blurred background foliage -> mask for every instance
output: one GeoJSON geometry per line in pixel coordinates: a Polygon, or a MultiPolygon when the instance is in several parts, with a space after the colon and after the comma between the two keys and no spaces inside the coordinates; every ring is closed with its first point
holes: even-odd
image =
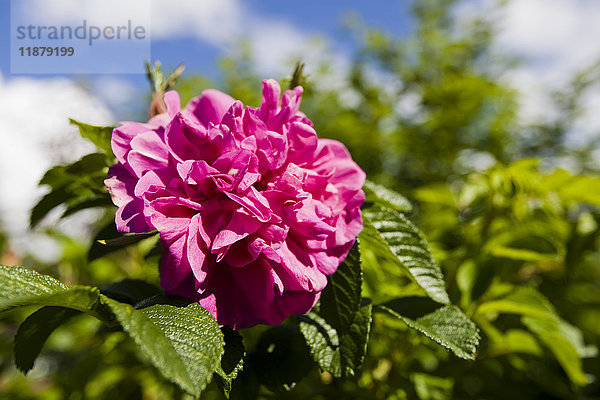
{"type": "MultiPolygon", "coordinates": [[[[600,65],[588,65],[552,98],[559,111],[537,125],[525,125],[518,119],[519,94],[502,82],[500,78],[516,61],[489,51],[496,29],[489,20],[457,21],[451,13],[452,1],[424,0],[414,6],[416,30],[407,38],[395,38],[363,25],[358,18],[347,18],[348,39],[358,42],[346,88],[322,84],[326,77],[337,73],[328,65],[313,66],[306,80],[302,110],[314,121],[318,135],[343,141],[371,179],[406,194],[416,206],[412,216],[426,235],[443,270],[452,302],[459,305],[483,332],[477,360],[462,361],[394,319],[376,314],[363,373],[355,379],[341,380],[313,371],[290,392],[255,388],[244,393],[276,398],[461,399],[600,398],[600,361],[597,355],[600,337],[600,180],[594,155],[600,136],[581,144],[568,143],[567,134],[581,113],[580,99],[599,79],[600,65]]],[[[187,398],[151,367],[120,332],[111,332],[89,317],[76,317],[53,334],[28,378],[16,371],[12,359],[12,337],[23,316],[16,312],[0,324],[0,397],[8,399],[142,399],[187,398]]],[[[62,235],[47,227],[47,234],[61,244],[62,255],[58,263],[45,264],[33,254],[16,261],[0,235],[3,264],[30,265],[67,283],[103,285],[126,277],[158,283],[157,256],[152,238],[90,261],[88,241],[62,235]]],[[[253,69],[252,56],[242,44],[237,54],[222,60],[220,81],[185,74],[175,85],[185,102],[207,87],[217,87],[248,104],[257,106],[260,99],[260,78],[253,69]]],[[[376,300],[414,294],[414,284],[384,260],[376,259],[364,266],[364,292],[376,300]]],[[[114,207],[90,216],[97,232],[111,221],[114,207]]],[[[249,349],[265,326],[242,332],[249,349]]],[[[214,383],[203,398],[222,398],[214,383]]]]}

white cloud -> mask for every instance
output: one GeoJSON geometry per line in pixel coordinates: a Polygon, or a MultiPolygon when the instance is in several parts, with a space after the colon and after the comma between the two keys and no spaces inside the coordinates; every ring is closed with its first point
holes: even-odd
{"type": "Polygon", "coordinates": [[[89,23],[101,26],[121,24],[129,19],[134,23],[146,25],[150,20],[151,13],[150,0],[88,0],[84,1],[78,0],[28,0],[21,2],[15,2],[16,6],[13,11],[23,15],[23,19],[35,25],[49,22],[59,24],[75,24],[80,25],[85,18],[89,23]]]}
{"type": "Polygon", "coordinates": [[[252,48],[252,54],[255,60],[256,66],[261,73],[270,74],[283,73],[282,68],[293,64],[297,56],[310,52],[315,46],[319,46],[314,41],[312,44],[310,38],[289,24],[284,22],[270,22],[258,20],[254,20],[247,27],[249,31],[247,39],[249,40],[252,48]]]}
{"type": "MultiPolygon", "coordinates": [[[[496,13],[497,0],[469,0],[461,3],[456,11],[459,16],[487,15],[493,20],[499,22],[499,33],[494,45],[498,53],[518,56],[521,61],[520,65],[506,74],[505,79],[521,93],[520,116],[524,124],[550,120],[557,115],[551,97],[553,92],[565,87],[575,74],[600,59],[600,23],[600,1],[594,0],[512,0],[496,13]]],[[[597,135],[600,128],[600,121],[598,109],[600,102],[600,94],[596,88],[582,99],[586,110],[574,128],[570,139],[574,143],[581,142],[593,135],[597,135]]]]}
{"type": "Polygon", "coordinates": [[[541,79],[550,80],[564,80],[568,78],[578,69],[596,60],[600,55],[600,43],[598,39],[600,35],[600,2],[585,0],[519,0],[510,2],[506,8],[500,27],[500,33],[497,42],[500,47],[510,51],[519,56],[540,74],[541,79]]]}
{"type": "Polygon", "coordinates": [[[0,216],[3,226],[12,238],[16,250],[25,251],[45,242],[39,240],[30,240],[35,237],[28,234],[29,211],[44,191],[36,186],[46,169],[59,162],[72,161],[84,154],[94,151],[94,147],[79,136],[74,127],[69,124],[69,118],[73,118],[93,124],[110,124],[114,120],[105,105],[69,79],[53,79],[43,80],[28,78],[18,78],[5,82],[0,74],[0,120],[2,124],[0,128],[0,184],[3,189],[3,195],[0,199],[0,216]]]}
{"type": "Polygon", "coordinates": [[[229,43],[243,33],[246,18],[250,16],[240,0],[173,0],[169,1],[159,0],[152,0],[152,37],[158,39],[166,39],[176,37],[194,37],[220,47],[229,43]]]}
{"type": "Polygon", "coordinates": [[[326,57],[336,63],[347,64],[344,55],[332,51],[331,46],[314,40],[313,35],[282,19],[258,15],[248,8],[246,3],[239,0],[127,0],[109,0],[113,5],[106,5],[106,0],[87,1],[75,0],[36,0],[36,6],[26,8],[33,22],[49,18],[58,23],[80,24],[83,18],[93,16],[93,20],[106,25],[115,24],[115,10],[130,9],[120,13],[124,15],[132,13],[135,7],[150,8],[151,39],[162,40],[181,38],[193,38],[210,44],[226,52],[236,51],[239,40],[248,40],[252,49],[258,72],[267,76],[287,74],[300,53],[309,66],[318,64],[326,57]]]}

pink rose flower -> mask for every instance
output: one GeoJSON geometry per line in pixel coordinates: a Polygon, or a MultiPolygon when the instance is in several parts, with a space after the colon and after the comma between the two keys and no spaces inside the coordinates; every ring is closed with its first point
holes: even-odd
{"type": "Polygon", "coordinates": [[[306,313],[313,307],[327,283],[327,275],[332,275],[347,255],[362,227],[360,208],[364,200],[363,186],[365,174],[352,160],[346,148],[337,141],[318,138],[310,120],[299,109],[302,87],[286,91],[280,103],[280,86],[272,79],[263,83],[263,98],[259,108],[243,107],[242,103],[217,90],[206,90],[181,110],[178,94],[172,91],[165,94],[167,112],[153,117],[146,123],[125,122],[112,133],[112,148],[119,163],[112,166],[105,182],[114,202],[119,208],[116,214],[116,225],[120,232],[146,232],[157,229],[165,251],[161,264],[161,285],[166,292],[196,300],[222,324],[237,329],[249,327],[259,323],[277,324],[293,313],[306,313]]]}

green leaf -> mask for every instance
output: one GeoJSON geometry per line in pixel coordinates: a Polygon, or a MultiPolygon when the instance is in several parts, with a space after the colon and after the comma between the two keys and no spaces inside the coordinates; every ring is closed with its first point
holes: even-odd
{"type": "Polygon", "coordinates": [[[72,196],[63,188],[59,188],[61,189],[54,190],[47,194],[43,196],[37,204],[33,208],[31,212],[30,219],[30,227],[32,228],[36,226],[41,220],[44,217],[53,209],[61,204],[65,203],[72,196]]]}
{"type": "Polygon", "coordinates": [[[70,288],[50,277],[22,267],[10,267],[0,266],[0,280],[3,284],[0,288],[0,313],[20,307],[33,306],[61,306],[85,312],[110,325],[113,321],[112,313],[100,302],[100,291],[96,288],[84,286],[77,286],[70,288]]]}
{"type": "MultiPolygon", "coordinates": [[[[21,267],[0,267],[0,280],[3,284],[0,288],[0,312],[23,306],[58,306],[82,311],[94,316],[109,325],[114,325],[115,318],[150,359],[153,364],[169,379],[176,383],[192,395],[199,396],[219,366],[223,352],[223,335],[216,321],[209,312],[196,303],[188,304],[189,300],[160,295],[156,295],[142,302],[149,307],[138,310],[127,304],[120,303],[101,294],[97,288],[79,286],[69,288],[52,278],[21,267]]],[[[31,336],[39,338],[37,346],[41,348],[43,338],[50,334],[52,326],[59,323],[60,318],[55,322],[49,322],[47,328],[38,328],[39,332],[31,332],[31,336]]],[[[23,327],[23,335],[27,335],[33,325],[47,317],[47,311],[40,311],[23,327]]],[[[32,352],[24,356],[22,365],[25,370],[40,351],[34,348],[32,352]]]]}
{"type": "Polygon", "coordinates": [[[124,247],[138,242],[142,240],[153,236],[159,234],[155,229],[154,231],[143,233],[131,233],[125,234],[119,237],[108,239],[101,239],[97,241],[101,243],[100,244],[109,246],[118,247],[124,247]]]}
{"type": "Polygon", "coordinates": [[[413,208],[411,203],[403,196],[396,192],[386,187],[367,180],[363,186],[363,190],[366,196],[365,201],[366,205],[371,203],[398,211],[404,213],[412,212],[413,208]]]}
{"type": "Polygon", "coordinates": [[[0,305],[9,302],[14,298],[51,294],[62,291],[67,290],[67,286],[49,276],[40,274],[35,271],[26,268],[15,266],[14,267],[0,266],[0,281],[3,283],[0,286],[0,305]]]}
{"type": "Polygon", "coordinates": [[[46,172],[39,184],[50,186],[51,191],[42,197],[32,210],[30,217],[30,228],[35,227],[51,210],[65,203],[66,209],[63,216],[69,215],[86,208],[111,206],[110,197],[105,187],[104,182],[111,161],[104,154],[94,153],[85,156],[72,164],[55,166],[46,172]]]}
{"type": "Polygon", "coordinates": [[[314,312],[311,312],[305,315],[299,316],[299,328],[303,335],[310,349],[314,360],[319,365],[321,369],[329,372],[336,377],[342,377],[341,355],[339,349],[340,341],[336,330],[328,324],[324,319],[314,312]]]}
{"type": "Polygon", "coordinates": [[[79,313],[77,310],[61,307],[43,307],[29,316],[20,326],[15,337],[15,345],[14,349],[15,361],[17,368],[25,374],[33,367],[34,363],[47,339],[55,329],[79,313]]]}
{"type": "Polygon", "coordinates": [[[372,318],[372,305],[368,304],[360,307],[346,333],[340,335],[324,318],[313,312],[299,317],[299,326],[314,359],[321,369],[329,372],[336,377],[354,376],[361,367],[366,353],[372,318]]]}
{"type": "Polygon", "coordinates": [[[529,287],[519,287],[508,285],[499,285],[490,292],[491,299],[481,304],[476,311],[476,315],[482,316],[501,313],[515,314],[520,315],[523,323],[554,355],[573,383],[582,386],[588,382],[583,370],[581,357],[586,356],[590,349],[585,346],[579,330],[560,318],[551,303],[540,293],[536,289],[529,287]]]}
{"type": "Polygon", "coordinates": [[[357,240],[346,258],[334,274],[328,277],[328,284],[321,294],[319,314],[333,327],[341,334],[345,333],[352,322],[360,305],[361,295],[362,274],[360,261],[359,244],[357,240]]]}
{"type": "Polygon", "coordinates": [[[541,319],[530,317],[524,317],[522,320],[529,330],[536,334],[543,344],[551,351],[565,371],[570,380],[574,383],[580,386],[586,385],[588,381],[582,366],[580,354],[561,328],[558,320],[541,319]]]}
{"type": "Polygon", "coordinates": [[[358,371],[362,366],[366,352],[371,327],[372,317],[372,304],[366,304],[359,308],[351,325],[347,333],[340,335],[340,350],[342,369],[342,376],[354,376],[358,375],[358,371]]]}
{"type": "Polygon", "coordinates": [[[79,122],[73,119],[70,119],[70,124],[78,126],[81,136],[89,140],[100,149],[109,157],[114,157],[112,151],[111,146],[111,142],[112,132],[115,127],[108,127],[94,126],[79,122]]]}
{"type": "Polygon", "coordinates": [[[154,231],[142,233],[132,233],[124,234],[118,231],[113,218],[106,226],[105,226],[97,232],[88,251],[88,260],[91,261],[128,246],[157,235],[157,231],[154,231]]]}
{"type": "Polygon", "coordinates": [[[70,164],[54,166],[46,172],[40,181],[38,185],[47,185],[55,189],[69,185],[76,181],[80,180],[87,175],[92,175],[100,177],[103,180],[97,183],[103,186],[103,181],[110,163],[105,154],[99,153],[93,153],[84,156],[79,160],[70,164]]]}
{"type": "Polygon", "coordinates": [[[114,206],[114,205],[108,193],[103,193],[99,194],[92,195],[88,197],[79,197],[75,199],[68,204],[66,209],[61,216],[62,219],[84,209],[102,207],[110,207],[114,206]]]}
{"type": "Polygon", "coordinates": [[[502,313],[517,314],[542,319],[546,319],[555,320],[557,316],[551,304],[543,295],[533,288],[529,287],[518,287],[507,285],[500,285],[495,288],[491,294],[492,298],[489,300],[480,304],[476,311],[477,315],[495,314],[502,313]]]}
{"type": "Polygon", "coordinates": [[[159,304],[138,310],[129,305],[117,302],[111,299],[104,298],[105,303],[110,307],[125,330],[134,340],[156,368],[166,377],[197,398],[209,382],[219,365],[224,349],[223,335],[216,321],[209,312],[196,303],[190,304],[186,307],[180,307],[164,304],[159,304]]]}
{"type": "Polygon", "coordinates": [[[221,330],[223,333],[225,341],[224,352],[222,356],[220,365],[215,373],[216,381],[217,384],[227,399],[231,392],[233,382],[237,377],[244,365],[243,360],[245,353],[245,349],[242,337],[238,332],[226,327],[222,327],[221,330]]]}
{"type": "Polygon", "coordinates": [[[374,207],[364,211],[363,219],[363,230],[359,236],[360,240],[366,244],[379,256],[394,261],[399,267],[408,271],[415,280],[427,293],[434,300],[443,304],[448,304],[449,300],[441,270],[431,255],[428,246],[421,233],[405,216],[396,210],[380,207],[374,207]]]}
{"type": "Polygon", "coordinates": [[[506,332],[495,337],[488,337],[491,343],[489,353],[494,356],[513,353],[517,353],[530,354],[538,356],[542,356],[542,350],[540,345],[533,334],[525,330],[519,329],[511,329],[506,332]]]}
{"type": "Polygon", "coordinates": [[[343,263],[339,266],[336,272],[328,278],[329,281],[321,296],[318,314],[313,312],[308,316],[300,317],[300,328],[310,348],[314,358],[321,368],[330,372],[337,377],[353,375],[362,364],[370,331],[371,319],[371,305],[361,307],[361,295],[362,273],[358,238],[343,263]]]}
{"type": "Polygon", "coordinates": [[[119,247],[102,245],[100,241],[103,240],[112,239],[120,237],[123,234],[117,230],[116,225],[114,219],[111,219],[111,221],[97,232],[88,251],[87,257],[89,261],[93,261],[119,249],[119,247]]]}
{"type": "Polygon", "coordinates": [[[439,344],[449,349],[460,358],[474,360],[480,337],[478,329],[474,323],[465,316],[459,308],[453,305],[448,305],[440,307],[425,298],[403,298],[378,306],[378,308],[403,321],[410,327],[422,333],[439,344]]]}

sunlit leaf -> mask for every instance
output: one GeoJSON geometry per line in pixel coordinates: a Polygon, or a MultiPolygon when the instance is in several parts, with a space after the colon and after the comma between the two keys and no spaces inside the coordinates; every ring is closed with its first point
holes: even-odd
{"type": "Polygon", "coordinates": [[[410,327],[422,333],[439,344],[451,350],[456,355],[461,358],[473,360],[475,357],[480,338],[479,331],[475,324],[465,316],[459,308],[452,305],[439,307],[424,300],[412,298],[397,299],[397,300],[378,306],[378,308],[402,320],[410,327]]]}
{"type": "Polygon", "coordinates": [[[299,318],[299,327],[310,349],[314,359],[322,370],[330,372],[335,377],[356,376],[362,365],[366,351],[371,326],[372,314],[372,304],[367,304],[360,307],[347,331],[341,334],[328,324],[326,320],[316,313],[312,312],[299,318]]]}
{"type": "Polygon", "coordinates": [[[405,268],[433,300],[443,304],[449,303],[448,295],[445,289],[445,284],[441,270],[431,255],[428,246],[419,230],[402,214],[394,210],[378,207],[374,207],[364,212],[364,229],[358,237],[379,255],[396,262],[399,268],[405,268]]]}
{"type": "Polygon", "coordinates": [[[76,125],[79,129],[79,131],[82,137],[89,140],[100,149],[109,157],[114,157],[112,152],[111,145],[111,138],[114,127],[95,126],[79,122],[73,119],[70,119],[71,124],[76,125]]]}
{"type": "Polygon", "coordinates": [[[405,213],[411,212],[413,208],[411,203],[403,196],[396,192],[386,187],[367,180],[363,187],[366,196],[365,201],[366,204],[373,203],[385,207],[397,210],[397,211],[405,213]]]}
{"type": "Polygon", "coordinates": [[[199,396],[211,379],[221,360],[224,344],[223,335],[216,321],[209,312],[196,303],[190,304],[186,307],[180,307],[164,304],[158,304],[138,310],[129,305],[117,302],[111,299],[105,298],[104,300],[114,313],[125,330],[149,358],[153,365],[166,377],[194,396],[199,396]]]}

